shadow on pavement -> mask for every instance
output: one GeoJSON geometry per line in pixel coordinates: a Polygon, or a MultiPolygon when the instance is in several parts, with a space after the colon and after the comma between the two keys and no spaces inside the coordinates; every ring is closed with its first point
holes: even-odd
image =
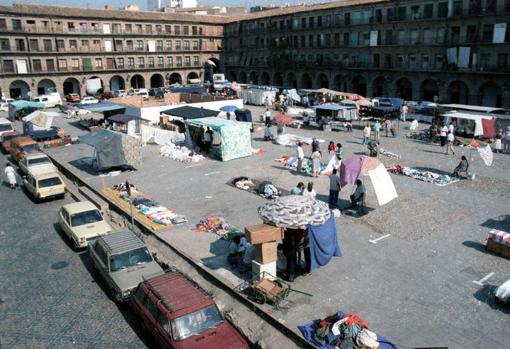
{"type": "Polygon", "coordinates": [[[510,215],[502,215],[495,218],[492,218],[487,220],[483,223],[481,225],[482,227],[486,227],[492,229],[496,229],[506,231],[510,231],[510,215]]]}
{"type": "Polygon", "coordinates": [[[462,241],[462,245],[476,250],[480,252],[487,253],[489,252],[486,249],[484,244],[476,241],[471,241],[467,240],[463,242],[462,241]]]}
{"type": "Polygon", "coordinates": [[[481,302],[485,303],[495,310],[498,310],[506,314],[510,314],[510,304],[504,304],[498,300],[495,296],[495,292],[497,287],[496,285],[485,285],[475,292],[473,296],[481,302]]]}

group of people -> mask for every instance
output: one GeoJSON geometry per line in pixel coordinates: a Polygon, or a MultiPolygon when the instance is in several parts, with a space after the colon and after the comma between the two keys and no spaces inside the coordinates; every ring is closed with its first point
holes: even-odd
{"type": "Polygon", "coordinates": [[[502,129],[499,129],[495,137],[494,142],[494,149],[493,149],[495,153],[510,153],[510,127],[509,125],[504,133],[502,129]]]}
{"type": "MultiPolygon", "coordinates": [[[[380,132],[382,128],[382,124],[377,119],[372,127],[367,121],[363,130],[363,139],[362,143],[363,145],[367,144],[370,139],[372,139],[376,141],[380,141],[380,132]],[[373,128],[373,138],[371,137],[373,128]]],[[[391,135],[396,138],[396,130],[393,123],[390,119],[386,119],[384,122],[385,134],[387,138],[391,135]]]]}

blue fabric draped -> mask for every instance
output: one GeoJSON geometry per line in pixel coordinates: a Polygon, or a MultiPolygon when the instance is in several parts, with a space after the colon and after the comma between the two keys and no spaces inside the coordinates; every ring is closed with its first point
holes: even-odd
{"type": "Polygon", "coordinates": [[[308,235],[311,259],[311,269],[312,271],[322,266],[327,265],[333,256],[341,257],[341,252],[338,243],[335,222],[335,218],[332,213],[330,219],[320,226],[316,226],[308,225],[308,235]]]}
{"type": "MultiPolygon", "coordinates": [[[[303,336],[307,341],[321,349],[335,349],[335,347],[331,345],[327,344],[323,345],[314,339],[314,335],[318,328],[318,324],[320,320],[315,320],[306,323],[298,327],[301,332],[303,336]]],[[[377,339],[380,344],[378,349],[396,349],[398,348],[384,337],[377,335],[377,339]]],[[[335,314],[341,318],[345,317],[345,312],[340,311],[335,314]]]]}

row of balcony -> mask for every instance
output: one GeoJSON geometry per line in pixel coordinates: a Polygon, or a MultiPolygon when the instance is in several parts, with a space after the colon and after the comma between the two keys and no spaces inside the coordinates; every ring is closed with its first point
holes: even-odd
{"type": "Polygon", "coordinates": [[[39,26],[21,26],[23,27],[10,28],[4,27],[0,28],[0,32],[15,33],[45,34],[54,34],[87,35],[132,35],[167,36],[190,37],[212,37],[210,36],[222,37],[219,35],[205,33],[201,30],[195,33],[189,33],[179,32],[179,33],[164,31],[131,30],[118,30],[114,29],[109,31],[106,31],[100,28],[94,29],[85,29],[77,28],[73,29],[67,28],[59,28],[39,26]]]}
{"type": "Polygon", "coordinates": [[[199,48],[187,48],[177,47],[173,49],[171,48],[156,47],[156,51],[148,51],[147,48],[132,47],[122,48],[115,48],[114,50],[108,51],[103,47],[96,46],[88,47],[66,48],[57,48],[56,50],[48,48],[42,49],[32,48],[29,50],[25,48],[19,48],[15,51],[11,51],[9,47],[3,46],[1,48],[1,54],[8,54],[9,52],[16,53],[22,53],[26,54],[33,53],[49,53],[47,54],[55,53],[95,53],[99,52],[110,53],[138,53],[142,52],[147,53],[160,53],[177,52],[181,53],[190,52],[197,53],[204,50],[202,50],[199,48]]]}

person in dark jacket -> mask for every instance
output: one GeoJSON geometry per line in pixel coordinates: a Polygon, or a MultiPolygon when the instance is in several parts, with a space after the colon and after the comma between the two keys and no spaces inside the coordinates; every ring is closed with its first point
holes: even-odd
{"type": "Polygon", "coordinates": [[[452,176],[459,178],[460,178],[460,173],[465,173],[467,177],[468,174],[469,164],[467,159],[466,156],[462,156],[461,159],[460,163],[458,165],[454,170],[452,176]]]}

